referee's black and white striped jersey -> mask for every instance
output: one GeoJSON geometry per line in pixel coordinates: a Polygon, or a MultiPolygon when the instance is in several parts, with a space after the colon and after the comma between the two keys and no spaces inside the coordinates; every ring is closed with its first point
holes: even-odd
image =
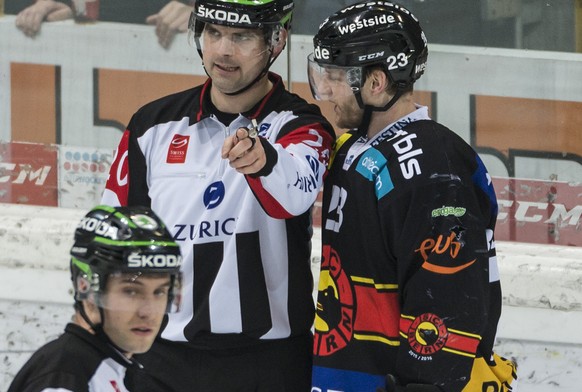
{"type": "Polygon", "coordinates": [[[68,324],[63,335],[36,351],[15,377],[7,392],[127,392],[124,382],[126,367],[133,364],[109,345],[76,324],[68,324]]]}
{"type": "Polygon", "coordinates": [[[160,99],[141,108],[132,118],[119,144],[103,199],[106,204],[149,205],[164,220],[181,246],[184,258],[182,304],[180,312],[171,314],[162,336],[173,341],[187,341],[201,347],[224,347],[243,344],[247,340],[284,338],[309,331],[313,321],[312,280],[310,268],[311,208],[321,187],[335,133],[322,116],[318,107],[285,90],[280,76],[269,73],[274,88],[247,113],[230,116],[217,112],[209,98],[211,80],[201,86],[160,99]],[[257,120],[260,140],[267,153],[267,165],[256,175],[243,175],[231,168],[227,160],[221,158],[221,149],[225,138],[241,127],[249,127],[252,118],[257,120]]]}

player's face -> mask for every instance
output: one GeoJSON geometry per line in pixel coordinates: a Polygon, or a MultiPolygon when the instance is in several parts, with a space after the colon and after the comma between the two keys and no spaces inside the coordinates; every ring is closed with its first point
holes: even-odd
{"type": "Polygon", "coordinates": [[[327,65],[321,66],[313,60],[313,54],[308,57],[308,76],[311,89],[315,99],[328,101],[334,104],[335,122],[339,128],[348,129],[355,128],[359,126],[363,116],[363,110],[359,107],[352,86],[360,85],[361,69],[331,66],[327,65]]]}
{"type": "Polygon", "coordinates": [[[335,118],[334,120],[338,128],[345,129],[351,129],[356,128],[361,124],[363,117],[363,111],[359,106],[354,94],[345,95],[339,96],[329,101],[334,104],[334,110],[335,118]]]}
{"type": "Polygon", "coordinates": [[[160,329],[166,310],[170,286],[170,278],[168,274],[148,274],[140,276],[131,274],[118,274],[108,276],[107,289],[102,301],[104,316],[103,329],[112,342],[122,349],[128,356],[135,353],[143,353],[149,350],[160,329]]]}
{"type": "Polygon", "coordinates": [[[249,29],[229,27],[206,23],[200,41],[206,71],[212,80],[213,86],[223,93],[230,93],[235,92],[249,85],[261,72],[269,60],[270,50],[266,43],[262,30],[258,29],[249,29]]]}

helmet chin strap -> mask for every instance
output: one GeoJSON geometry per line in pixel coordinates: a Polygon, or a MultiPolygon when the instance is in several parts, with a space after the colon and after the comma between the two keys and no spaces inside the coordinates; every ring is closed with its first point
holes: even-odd
{"type": "MultiPolygon", "coordinates": [[[[101,306],[98,307],[101,319],[101,323],[96,324],[90,319],[85,310],[83,302],[79,302],[78,307],[79,312],[81,316],[84,320],[91,328],[94,332],[96,337],[97,337],[106,343],[110,345],[116,350],[124,355],[128,353],[113,342],[103,330],[104,312],[101,306]]],[[[128,362],[132,362],[132,361],[128,359],[128,362]]]]}
{"type": "MultiPolygon", "coordinates": [[[[79,312],[84,321],[90,326],[93,331],[97,332],[97,330],[101,329],[101,324],[96,324],[90,319],[85,310],[84,305],[82,301],[78,301],[77,306],[79,312]]],[[[101,311],[101,308],[99,306],[101,318],[103,315],[101,311]]]]}
{"type": "Polygon", "coordinates": [[[367,134],[373,112],[386,111],[390,109],[397,101],[403,93],[403,87],[398,86],[395,94],[390,100],[387,104],[381,107],[366,104],[365,105],[361,96],[361,89],[354,93],[356,97],[359,107],[363,109],[364,111],[362,119],[357,129],[358,134],[361,136],[367,137],[367,134]]]}

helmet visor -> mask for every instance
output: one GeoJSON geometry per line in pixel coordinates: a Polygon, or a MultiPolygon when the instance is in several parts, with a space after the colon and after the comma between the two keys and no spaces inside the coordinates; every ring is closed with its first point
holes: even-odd
{"type": "Polygon", "coordinates": [[[176,312],[180,310],[181,294],[181,280],[179,274],[167,273],[162,272],[156,273],[137,273],[118,272],[107,275],[106,289],[98,293],[98,304],[101,308],[117,311],[137,311],[141,309],[146,308],[153,313],[158,315],[170,312],[176,312]]]}
{"type": "Polygon", "coordinates": [[[232,27],[205,22],[197,18],[193,13],[190,18],[189,40],[194,42],[198,51],[203,54],[206,50],[227,55],[234,55],[246,57],[253,57],[260,56],[271,49],[270,43],[274,42],[273,37],[267,36],[266,30],[272,35],[278,34],[278,29],[266,29],[254,28],[232,27]]]}
{"type": "Polygon", "coordinates": [[[360,90],[362,82],[362,67],[344,67],[326,64],[321,65],[315,61],[313,53],[308,56],[308,77],[311,90],[313,97],[318,100],[332,100],[351,95],[360,90]]]}

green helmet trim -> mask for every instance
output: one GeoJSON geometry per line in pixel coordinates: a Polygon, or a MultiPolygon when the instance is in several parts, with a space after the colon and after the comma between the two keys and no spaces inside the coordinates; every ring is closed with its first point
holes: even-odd
{"type": "Polygon", "coordinates": [[[73,256],[71,262],[85,274],[90,278],[92,274],[92,271],[89,265],[73,256]]]}
{"type": "Polygon", "coordinates": [[[292,16],[292,11],[288,13],[281,19],[281,24],[284,25],[289,21],[290,21],[290,20],[292,16]]]}
{"type": "Polygon", "coordinates": [[[111,213],[115,216],[125,221],[129,227],[134,228],[139,227],[132,221],[133,220],[121,212],[115,211],[117,210],[113,207],[105,205],[98,205],[100,206],[96,206],[93,210],[102,210],[106,212],[111,213]]]}

